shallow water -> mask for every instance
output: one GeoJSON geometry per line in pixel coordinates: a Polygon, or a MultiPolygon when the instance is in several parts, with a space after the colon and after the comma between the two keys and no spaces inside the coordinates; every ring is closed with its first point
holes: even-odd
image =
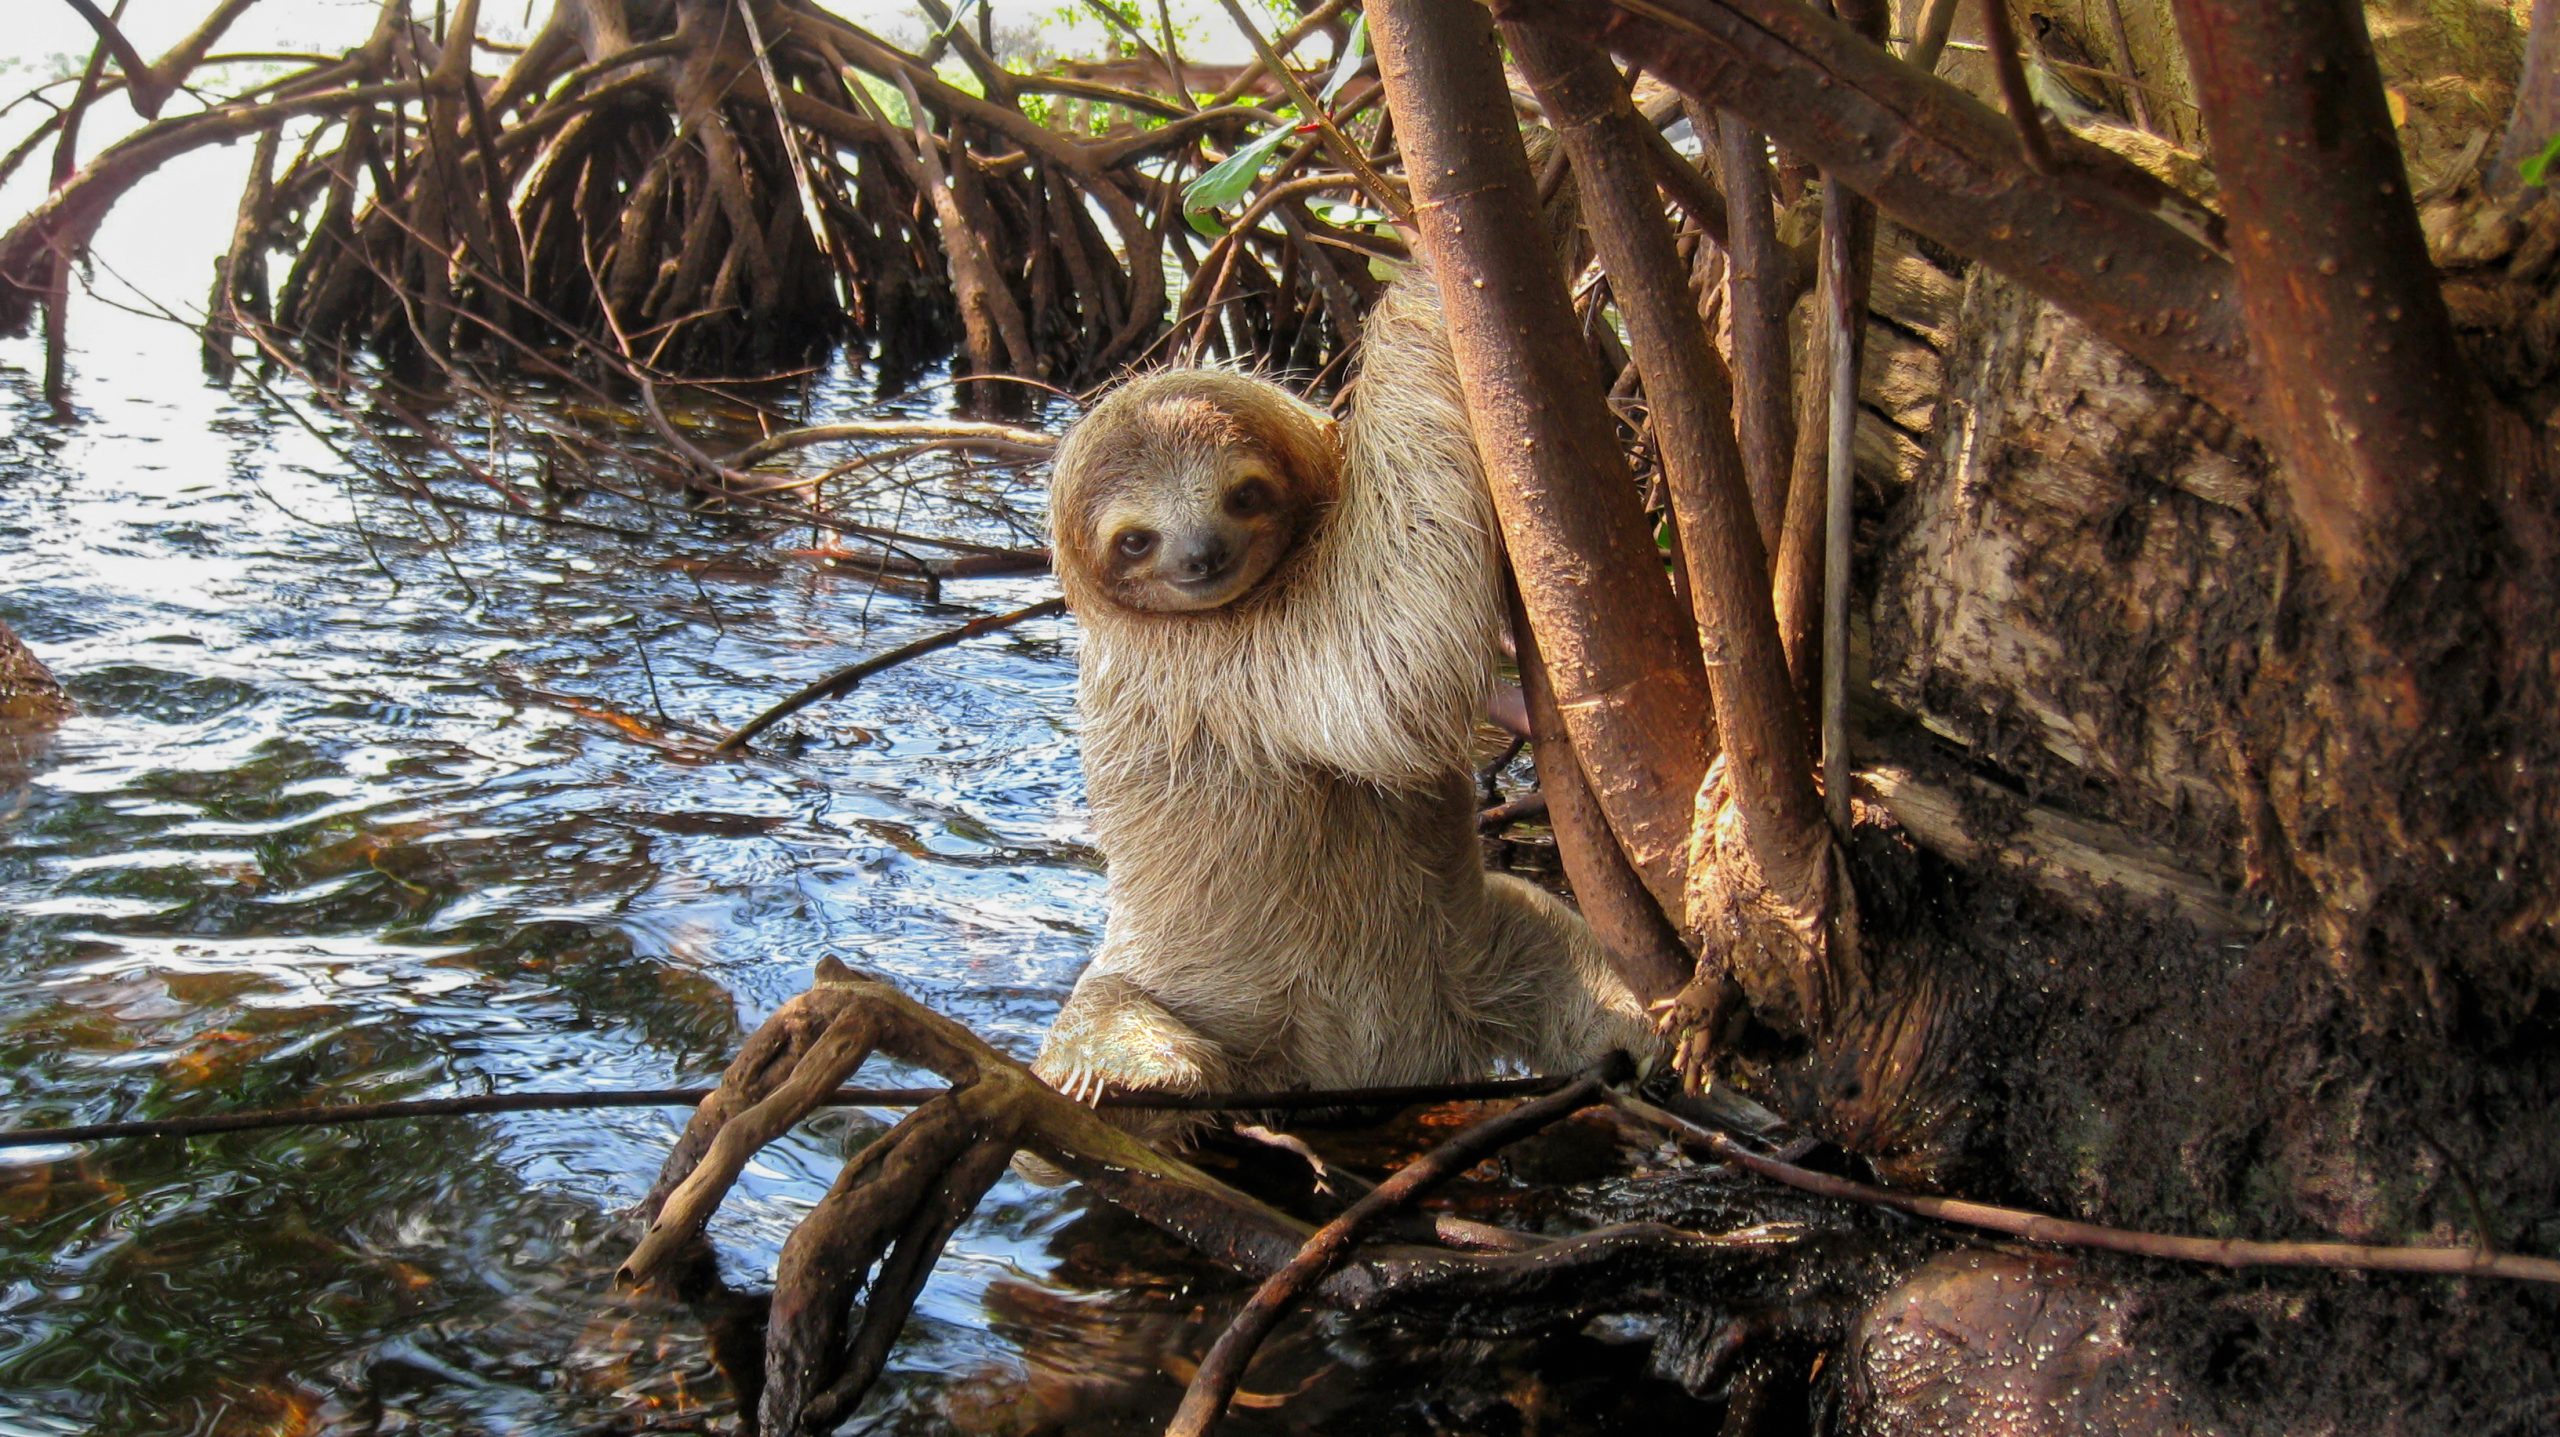
{"type": "MultiPolygon", "coordinates": [[[[1029,1045],[1084,953],[1100,878],[1080,832],[1064,625],[1047,622],[919,661],[798,724],[798,756],[719,765],[675,762],[597,715],[726,726],[846,657],[1040,595],[1045,580],[974,584],[949,607],[873,592],[734,530],[590,503],[580,512],[659,531],[638,541],[475,515],[413,512],[248,392],[203,385],[176,331],[111,324],[82,358],[77,426],[48,421],[23,346],[0,358],[0,612],[66,681],[82,708],[9,793],[0,860],[0,1100],[10,1126],[422,1093],[657,1085],[702,1077],[830,951],[884,971],[1003,1042],[1029,1045]]],[[[15,1155],[0,1171],[0,1400],[36,1431],[213,1427],[224,1404],[384,1405],[507,1425],[582,1409],[574,1369],[621,1237],[612,1217],[641,1191],[681,1112],[463,1120],[15,1155]]],[[[725,1214],[719,1239],[752,1273],[818,1191],[865,1118],[839,1116],[767,1157],[725,1214]]],[[[959,1242],[925,1317],[976,1329],[976,1289],[1040,1265],[1014,1235],[959,1242]]],[[[931,514],[928,495],[908,522],[984,531],[982,516],[931,514]]],[[[610,1389],[592,1393],[599,1414],[628,1409],[610,1389]]]]}
{"type": "MultiPolygon", "coordinates": [[[[206,384],[185,333],[90,302],[78,309],[75,424],[49,418],[29,342],[0,346],[0,615],[65,679],[81,711],[0,786],[0,1127],[470,1092],[649,1087],[704,1080],[828,952],[878,970],[1012,1050],[1028,1054],[1094,941],[1103,879],[1084,838],[1071,711],[1072,624],[1048,620],[916,660],[789,724],[750,762],[688,763],[648,739],[683,725],[722,730],[847,659],[1049,592],[1045,578],[952,585],[944,605],[874,590],[792,550],[806,539],[590,497],[575,512],[637,538],[414,506],[348,462],[383,458],[326,411],[304,407],[327,444],[246,383],[206,384]]],[[[0,1433],[729,1431],[735,1417],[696,1316],[618,1295],[609,1278],[632,1234],[620,1215],[645,1190],[684,1113],[648,1110],[439,1120],[0,1153],[0,1433]]],[[[1008,1178],[952,1243],[857,1431],[1157,1431],[1241,1286],[1120,1215],[1008,1178]]],[[[1634,1377],[1641,1349],[1589,1342],[1447,1351],[1313,1323],[1288,1328],[1249,1383],[1270,1400],[1239,1412],[1233,1431],[1587,1431],[1673,1398],[1634,1377]]],[[[790,1229],[888,1114],[832,1113],[759,1158],[712,1227],[734,1283],[762,1286],[790,1229]]],[[[1003,542],[1037,519],[1037,493],[939,482],[882,491],[879,519],[1003,542]]],[[[809,410],[837,417],[868,402],[859,372],[819,380],[809,410]]]]}

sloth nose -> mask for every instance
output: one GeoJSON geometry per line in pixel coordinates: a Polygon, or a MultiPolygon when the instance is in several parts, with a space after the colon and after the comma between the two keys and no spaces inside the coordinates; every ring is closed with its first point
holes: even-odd
{"type": "Polygon", "coordinates": [[[1232,556],[1230,547],[1223,537],[1209,535],[1193,539],[1183,547],[1175,557],[1175,567],[1181,579],[1190,582],[1204,581],[1222,574],[1229,565],[1232,556]]]}

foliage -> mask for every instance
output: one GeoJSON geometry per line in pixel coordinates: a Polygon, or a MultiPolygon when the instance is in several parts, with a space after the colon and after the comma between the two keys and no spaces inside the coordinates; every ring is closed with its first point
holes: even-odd
{"type": "MultiPolygon", "coordinates": [[[[1281,125],[1268,130],[1195,178],[1184,190],[1183,209],[1186,220],[1199,232],[1213,239],[1225,231],[1216,220],[1215,213],[1244,200],[1276,148],[1292,136],[1312,130],[1312,125],[1281,125]]],[[[1329,109],[1367,58],[1367,25],[1365,14],[1354,21],[1329,81],[1317,99],[1329,109]]],[[[1296,114],[1294,108],[1283,107],[1283,116],[1296,114]]]]}
{"type": "Polygon", "coordinates": [[[2538,187],[2547,185],[2552,168],[2560,162],[2560,134],[2555,134],[2547,145],[2538,153],[2525,160],[2520,168],[2523,179],[2526,184],[2538,187]]]}

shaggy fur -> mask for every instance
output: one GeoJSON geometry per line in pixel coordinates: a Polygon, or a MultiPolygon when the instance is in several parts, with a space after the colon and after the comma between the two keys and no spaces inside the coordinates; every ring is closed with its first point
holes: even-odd
{"type": "MultiPolygon", "coordinates": [[[[1408,273],[1370,317],[1350,417],[1339,427],[1267,382],[1223,371],[1171,371],[1132,381],[1096,407],[1061,446],[1052,489],[1053,552],[1083,631],[1080,698],[1088,792],[1110,879],[1105,941],[1051,1030],[1035,1071],[1064,1088],[1266,1089],[1439,1081],[1482,1075],[1499,1055],[1548,1071],[1575,1067],[1616,1048],[1653,1053],[1652,1031],[1579,915],[1528,883],[1483,871],[1472,819],[1469,744],[1488,692],[1501,619],[1498,535],[1428,278],[1408,273]],[[1218,607],[1176,612],[1115,602],[1131,583],[1112,528],[1168,488],[1203,512],[1239,472],[1277,481],[1302,533],[1256,585],[1218,607]]],[[[1181,1119],[1132,1121],[1148,1136],[1178,1136],[1181,1119]]]]}

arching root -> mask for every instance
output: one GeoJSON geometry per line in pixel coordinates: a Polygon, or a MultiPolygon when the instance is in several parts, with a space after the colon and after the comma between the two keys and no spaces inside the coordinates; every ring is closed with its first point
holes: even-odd
{"type": "Polygon", "coordinates": [[[704,1256],[704,1226],[753,1156],[820,1105],[876,1052],[935,1071],[953,1084],[857,1155],[783,1248],[767,1331],[760,1429],[781,1435],[827,1431],[848,1414],[884,1368],[891,1346],[944,1245],[1020,1148],[1030,1148],[1094,1189],[1221,1259],[1257,1272],[1276,1268],[1303,1242],[1308,1228],[1141,1144],[1054,1091],[964,1028],[917,1003],[884,980],[828,958],[819,963],[812,989],[787,1003],[751,1037],[680,1137],[640,1211],[650,1225],[619,1272],[632,1285],[671,1284],[704,1256]],[[857,1319],[854,1297],[870,1281],[857,1319]]]}
{"type": "MultiPolygon", "coordinates": [[[[1284,1269],[1317,1230],[1157,1151],[1041,1082],[1026,1068],[879,978],[826,958],[817,966],[814,988],[785,1004],[751,1037],[680,1136],[640,1213],[650,1224],[619,1273],[632,1285],[680,1288],[711,1265],[703,1228],[754,1154],[815,1109],[877,1052],[934,1071],[952,1084],[854,1157],[785,1245],[768,1314],[758,1430],[781,1437],[827,1432],[849,1415],[883,1370],[894,1342],[945,1244],[1020,1149],[1038,1154],[1098,1195],[1229,1267],[1261,1277],[1284,1269]]],[[[1627,1308],[1626,1294],[1699,1283],[1701,1292],[1765,1265],[1795,1245],[1793,1234],[1705,1235],[1633,1224],[1554,1241],[1509,1233],[1491,1254],[1386,1241],[1335,1254],[1329,1275],[1307,1283],[1306,1297],[1345,1309],[1466,1316],[1474,1329],[1529,1329],[1627,1308]]],[[[1480,1124],[1495,1138],[1522,1120],[1516,1108],[1480,1124]]]]}

